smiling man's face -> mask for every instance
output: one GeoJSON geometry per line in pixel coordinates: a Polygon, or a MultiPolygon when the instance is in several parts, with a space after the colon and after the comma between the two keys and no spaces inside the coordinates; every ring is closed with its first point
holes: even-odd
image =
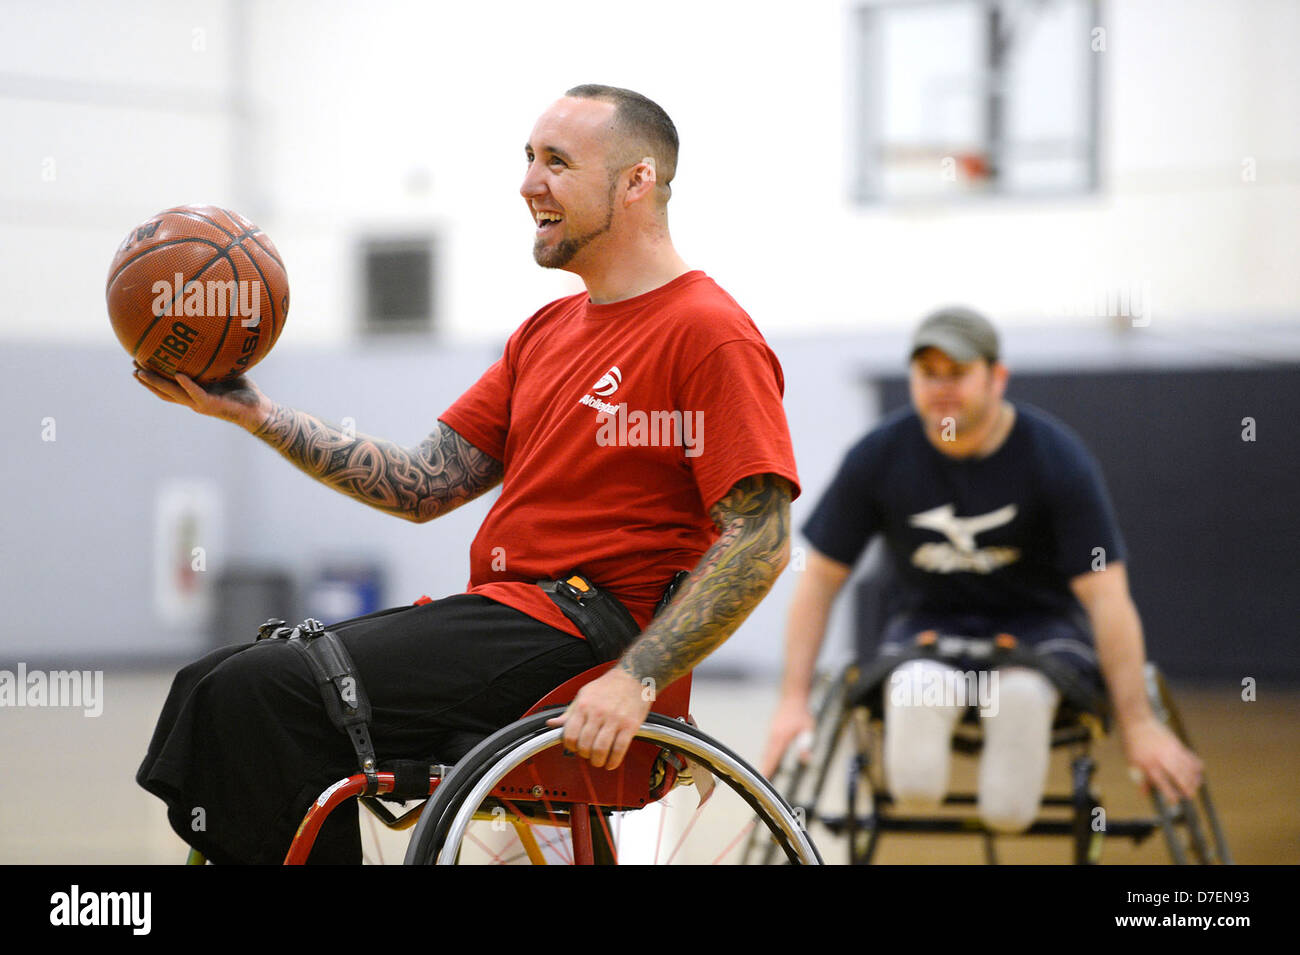
{"type": "Polygon", "coordinates": [[[600,252],[601,240],[615,225],[614,195],[617,179],[608,162],[616,107],[610,101],[565,97],[554,103],[538,120],[525,147],[528,169],[520,189],[536,224],[534,257],[539,266],[577,271],[600,252]]]}

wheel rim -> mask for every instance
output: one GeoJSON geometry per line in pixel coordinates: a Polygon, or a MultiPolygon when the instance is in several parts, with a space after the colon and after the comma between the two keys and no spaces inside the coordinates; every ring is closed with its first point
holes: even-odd
{"type": "MultiPolygon", "coordinates": [[[[701,734],[697,738],[678,724],[663,725],[647,722],[637,734],[636,739],[658,744],[690,757],[710,770],[732,792],[758,816],[749,825],[761,824],[767,827],[792,861],[808,864],[821,863],[815,848],[782,797],[755,771],[724,747],[701,734]]],[[[456,808],[436,857],[437,864],[452,864],[457,861],[471,822],[500,780],[531,757],[560,744],[564,729],[556,727],[514,744],[503,751],[495,762],[476,779],[456,808]]],[[[617,842],[612,833],[612,822],[604,815],[595,826],[604,826],[604,835],[617,842]]],[[[746,826],[731,843],[738,849],[749,830],[746,826]]],[[[682,840],[688,835],[697,818],[693,815],[682,840]]],[[[621,824],[617,835],[624,835],[621,824]]],[[[668,861],[676,857],[675,848],[668,861]]]]}

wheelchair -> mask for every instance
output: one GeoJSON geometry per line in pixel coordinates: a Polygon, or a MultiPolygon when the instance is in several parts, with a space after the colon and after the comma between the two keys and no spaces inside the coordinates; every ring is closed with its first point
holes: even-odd
{"type": "MultiPolygon", "coordinates": [[[[818,824],[833,836],[846,838],[848,864],[871,864],[884,832],[965,835],[982,837],[986,863],[997,864],[996,837],[971,810],[978,796],[963,792],[946,794],[943,807],[964,807],[955,814],[918,816],[897,814],[883,778],[883,684],[901,659],[881,658],[868,667],[851,664],[832,680],[822,680],[810,760],[788,759],[773,779],[809,829],[818,824]],[[844,811],[829,812],[824,808],[831,765],[844,752],[849,756],[844,811]]],[[[1051,747],[1071,749],[1069,792],[1047,793],[1041,801],[1039,817],[1020,836],[1053,836],[1071,839],[1074,864],[1099,864],[1105,838],[1129,838],[1137,845],[1158,832],[1164,837],[1173,864],[1231,864],[1231,858],[1206,781],[1193,799],[1182,799],[1171,805],[1152,787],[1152,816],[1132,819],[1108,819],[1093,780],[1097,766],[1090,747],[1107,733],[1106,712],[1072,705],[1066,699],[1059,708],[1052,728],[1051,747]]],[[[1148,662],[1145,671],[1146,690],[1156,716],[1191,748],[1181,717],[1157,668],[1148,662]]],[[[956,754],[977,755],[981,748],[981,732],[973,706],[953,733],[952,749],[956,754]]],[[[1025,665],[1026,656],[1015,657],[1015,638],[1002,634],[989,650],[1005,656],[999,665],[1025,665]]],[[[753,840],[745,849],[748,861],[769,864],[775,858],[768,848],[753,840]]],[[[930,630],[917,636],[917,644],[928,644],[932,658],[945,659],[936,649],[943,639],[930,630]]]]}
{"type": "Polygon", "coordinates": [[[562,746],[563,727],[547,727],[583,686],[615,666],[611,661],[580,674],[544,696],[522,718],[482,740],[453,766],[418,764],[378,772],[378,793],[366,796],[367,778],[363,773],[344,778],[324,790],[306,814],[285,856],[285,864],[305,864],[323,820],[344,800],[355,797],[391,829],[415,828],[404,859],[407,864],[592,864],[741,862],[746,844],[769,846],[792,864],[821,864],[821,857],[795,813],[773,786],[736,754],[691,724],[688,716],[690,675],[661,691],[617,771],[597,769],[562,746]],[[384,804],[392,799],[403,802],[400,816],[384,804]],[[415,795],[422,798],[414,808],[405,808],[415,795]]]}

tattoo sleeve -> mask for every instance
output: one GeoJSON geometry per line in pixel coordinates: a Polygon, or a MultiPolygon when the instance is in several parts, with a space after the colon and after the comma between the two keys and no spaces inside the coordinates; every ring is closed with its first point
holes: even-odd
{"type": "Polygon", "coordinates": [[[681,677],[723,642],[737,629],[768,591],[788,560],[790,485],[783,479],[766,473],[739,481],[709,512],[721,535],[702,558],[670,605],[626,652],[617,666],[637,679],[652,678],[662,687],[681,677]]]}
{"type": "Polygon", "coordinates": [[[503,467],[442,422],[415,448],[406,448],[384,440],[362,435],[350,436],[310,415],[278,404],[256,435],[311,477],[361,502],[416,523],[431,520],[477,497],[501,481],[503,467]]]}

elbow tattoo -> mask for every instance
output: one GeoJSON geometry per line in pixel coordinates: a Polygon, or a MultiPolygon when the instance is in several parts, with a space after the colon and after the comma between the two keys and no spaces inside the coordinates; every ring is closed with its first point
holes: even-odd
{"type": "Polygon", "coordinates": [[[386,512],[420,523],[458,507],[499,483],[502,475],[502,464],[479,450],[443,423],[414,450],[364,435],[351,436],[304,412],[277,405],[257,435],[310,476],[347,495],[386,512]]]}

